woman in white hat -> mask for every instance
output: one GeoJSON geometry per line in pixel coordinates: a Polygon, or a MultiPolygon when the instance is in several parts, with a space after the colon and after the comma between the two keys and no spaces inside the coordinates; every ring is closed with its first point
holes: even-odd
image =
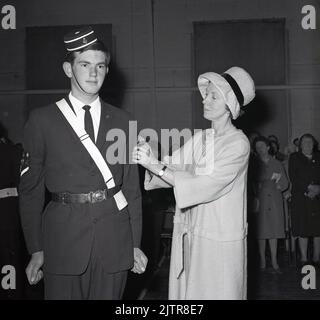
{"type": "Polygon", "coordinates": [[[170,157],[165,157],[163,162],[157,161],[150,147],[144,140],[133,150],[133,161],[146,167],[145,190],[166,187],[173,187],[176,201],[176,211],[174,219],[169,286],[169,299],[246,299],[246,287],[247,251],[246,246],[247,224],[246,183],[248,162],[250,151],[249,141],[242,131],[235,128],[231,121],[239,116],[241,107],[247,105],[255,96],[254,82],[249,74],[243,68],[233,67],[221,75],[211,72],[200,75],[198,81],[199,90],[203,98],[204,117],[212,122],[212,128],[198,132],[170,157]]]}

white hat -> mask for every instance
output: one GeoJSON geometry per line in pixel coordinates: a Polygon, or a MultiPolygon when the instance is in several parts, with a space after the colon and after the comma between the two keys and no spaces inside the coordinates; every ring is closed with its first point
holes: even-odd
{"type": "Polygon", "coordinates": [[[255,87],[254,82],[250,75],[242,68],[238,67],[232,67],[220,75],[219,73],[209,72],[203,74],[199,76],[198,80],[198,84],[199,90],[203,98],[207,97],[206,96],[206,89],[210,82],[217,87],[217,88],[221,93],[224,99],[226,104],[229,108],[233,119],[235,119],[239,116],[240,108],[248,104],[254,99],[255,95],[255,87]]]}

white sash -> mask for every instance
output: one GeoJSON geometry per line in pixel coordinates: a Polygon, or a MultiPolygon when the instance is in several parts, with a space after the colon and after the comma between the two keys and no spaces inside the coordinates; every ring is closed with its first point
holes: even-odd
{"type": "MultiPolygon", "coordinates": [[[[88,135],[79,119],[73,112],[71,108],[68,104],[64,98],[56,103],[58,107],[69,123],[73,129],[83,145],[86,149],[97,166],[103,177],[106,185],[109,190],[116,186],[111,172],[105,160],[101,154],[99,150],[88,135]]],[[[121,190],[113,196],[116,202],[118,209],[121,210],[127,206],[128,204],[121,190]]]]}

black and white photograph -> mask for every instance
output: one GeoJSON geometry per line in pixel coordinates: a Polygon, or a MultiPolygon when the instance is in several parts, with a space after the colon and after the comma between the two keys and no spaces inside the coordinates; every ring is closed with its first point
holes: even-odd
{"type": "Polygon", "coordinates": [[[227,300],[320,300],[320,0],[314,0],[16,0],[0,0],[0,301],[85,300],[118,301],[109,312],[116,318],[135,316],[150,318],[193,315],[200,318],[208,301],[227,300]]]}

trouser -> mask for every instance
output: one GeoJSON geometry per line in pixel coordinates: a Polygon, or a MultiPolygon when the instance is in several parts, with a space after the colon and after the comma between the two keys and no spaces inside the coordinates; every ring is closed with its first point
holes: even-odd
{"type": "Polygon", "coordinates": [[[92,268],[89,267],[84,274],[78,276],[76,275],[58,275],[45,273],[44,281],[45,291],[45,299],[48,300],[119,300],[122,298],[127,277],[127,271],[110,274],[104,273],[100,267],[92,268]]]}
{"type": "Polygon", "coordinates": [[[118,300],[122,299],[127,279],[127,270],[114,273],[108,273],[104,271],[104,268],[96,251],[95,245],[93,245],[88,265],[84,273],[77,275],[70,275],[52,274],[44,271],[44,279],[45,299],[48,300],[118,300]]]}

